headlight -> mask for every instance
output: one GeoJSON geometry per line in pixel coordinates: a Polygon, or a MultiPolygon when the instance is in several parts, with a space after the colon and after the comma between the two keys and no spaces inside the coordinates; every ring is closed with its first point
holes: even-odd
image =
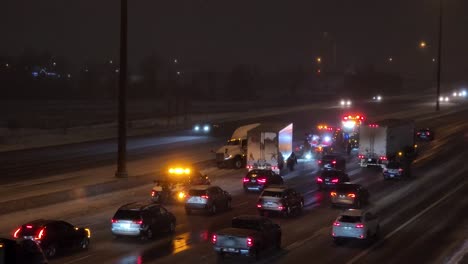
{"type": "Polygon", "coordinates": [[[194,127],[194,131],[199,131],[200,130],[200,126],[199,125],[195,125],[194,127]]]}
{"type": "Polygon", "coordinates": [[[458,95],[457,92],[453,92],[453,96],[456,97],[458,95]]]}
{"type": "Polygon", "coordinates": [[[377,96],[377,100],[379,101],[383,98],[381,96],[377,96]]]}
{"type": "Polygon", "coordinates": [[[210,130],[210,126],[208,125],[204,125],[203,130],[205,132],[209,132],[210,130]]]}
{"type": "Polygon", "coordinates": [[[305,155],[306,160],[307,159],[311,159],[312,157],[310,153],[309,153],[305,155]]]}
{"type": "Polygon", "coordinates": [[[351,101],[349,99],[346,103],[348,106],[351,105],[351,101]]]}
{"type": "Polygon", "coordinates": [[[181,200],[185,198],[185,196],[186,196],[184,192],[179,192],[178,194],[178,198],[181,200]]]}
{"type": "Polygon", "coordinates": [[[325,136],[324,139],[325,142],[330,142],[331,141],[331,137],[329,136],[325,136]]]}
{"type": "Polygon", "coordinates": [[[345,105],[345,101],[343,100],[341,100],[340,104],[343,105],[345,105]]]}
{"type": "Polygon", "coordinates": [[[439,101],[443,101],[444,99],[444,97],[442,95],[440,98],[439,96],[439,101]]]}
{"type": "Polygon", "coordinates": [[[448,102],[449,101],[449,97],[445,97],[445,102],[448,102]]]}

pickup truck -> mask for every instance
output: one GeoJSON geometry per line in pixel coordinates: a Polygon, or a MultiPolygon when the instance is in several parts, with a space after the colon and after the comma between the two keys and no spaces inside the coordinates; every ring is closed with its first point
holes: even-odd
{"type": "Polygon", "coordinates": [[[212,241],[214,249],[220,258],[223,258],[225,254],[232,255],[238,255],[251,257],[258,259],[260,251],[270,248],[281,249],[281,229],[279,225],[272,222],[269,218],[255,215],[242,215],[242,216],[233,217],[231,227],[223,229],[213,234],[212,241]]]}

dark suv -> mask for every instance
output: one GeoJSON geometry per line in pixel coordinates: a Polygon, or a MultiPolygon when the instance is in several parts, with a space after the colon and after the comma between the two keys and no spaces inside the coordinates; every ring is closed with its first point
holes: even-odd
{"type": "Polygon", "coordinates": [[[256,191],[261,191],[268,186],[272,184],[279,185],[285,184],[281,176],[277,174],[270,170],[250,170],[247,174],[243,179],[243,187],[246,192],[253,190],[256,191]]]}
{"type": "Polygon", "coordinates": [[[348,182],[350,181],[349,175],[339,170],[325,170],[323,171],[322,171],[321,175],[316,178],[316,182],[319,188],[319,189],[323,189],[325,187],[330,187],[334,186],[339,183],[348,182]]]}
{"type": "Polygon", "coordinates": [[[0,263],[5,264],[11,263],[18,264],[47,264],[48,262],[41,249],[37,242],[33,240],[27,239],[20,239],[17,241],[9,239],[4,238],[0,238],[0,263]]]}
{"type": "Polygon", "coordinates": [[[341,157],[340,155],[334,154],[329,154],[324,156],[317,162],[322,170],[330,169],[334,169],[338,170],[345,171],[346,167],[346,162],[345,158],[341,157]]]}
{"type": "Polygon", "coordinates": [[[369,191],[359,184],[346,183],[336,184],[336,188],[331,191],[330,195],[332,206],[349,206],[352,208],[361,208],[363,204],[368,204],[369,198],[369,191]]]}
{"type": "Polygon", "coordinates": [[[137,203],[131,203],[123,206],[118,209],[111,221],[112,225],[111,230],[113,235],[117,238],[121,236],[130,236],[151,239],[153,238],[156,232],[175,232],[176,219],[175,216],[160,205],[151,202],[143,203],[135,202],[137,203]]]}
{"type": "Polygon", "coordinates": [[[294,190],[294,189],[283,186],[276,186],[272,185],[272,186],[266,188],[261,194],[257,203],[257,209],[262,217],[266,211],[271,212],[282,213],[289,217],[293,212],[299,212],[303,210],[304,204],[304,199],[302,195],[294,190]]]}

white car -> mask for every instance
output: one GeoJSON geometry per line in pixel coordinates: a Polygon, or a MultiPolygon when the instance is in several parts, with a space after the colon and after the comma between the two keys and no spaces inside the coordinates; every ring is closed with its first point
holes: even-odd
{"type": "Polygon", "coordinates": [[[343,99],[340,101],[340,105],[343,106],[351,106],[352,103],[350,99],[343,99]]]}
{"type": "Polygon", "coordinates": [[[377,238],[379,231],[379,222],[377,216],[368,211],[367,212],[359,209],[349,209],[342,212],[337,218],[334,222],[332,228],[332,233],[333,241],[337,244],[341,243],[345,239],[349,239],[368,240],[372,238],[377,238]]]}

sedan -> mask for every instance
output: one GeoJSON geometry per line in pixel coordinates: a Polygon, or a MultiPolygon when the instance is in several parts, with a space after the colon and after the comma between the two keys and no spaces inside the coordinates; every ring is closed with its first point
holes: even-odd
{"type": "Polygon", "coordinates": [[[36,241],[41,247],[47,258],[55,257],[57,253],[63,251],[71,249],[88,249],[90,242],[91,233],[89,228],[76,227],[67,222],[59,220],[46,220],[40,219],[22,225],[16,229],[13,235],[15,239],[30,239],[36,241]]]}

